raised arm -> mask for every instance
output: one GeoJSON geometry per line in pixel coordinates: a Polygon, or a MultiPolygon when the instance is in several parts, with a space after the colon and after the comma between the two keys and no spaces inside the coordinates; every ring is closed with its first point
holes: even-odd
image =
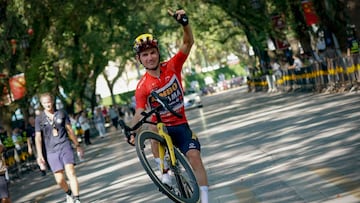
{"type": "Polygon", "coordinates": [[[181,52],[182,52],[188,55],[190,52],[191,48],[194,43],[194,40],[191,28],[191,27],[189,24],[183,27],[184,30],[183,41],[183,42],[182,46],[180,48],[181,52]]]}
{"type": "Polygon", "coordinates": [[[194,39],[191,27],[189,23],[189,20],[184,10],[181,9],[174,12],[173,11],[169,9],[168,11],[169,15],[173,16],[177,21],[178,22],[182,25],[183,29],[183,43],[180,48],[180,51],[188,55],[190,52],[191,48],[194,43],[194,39]]]}

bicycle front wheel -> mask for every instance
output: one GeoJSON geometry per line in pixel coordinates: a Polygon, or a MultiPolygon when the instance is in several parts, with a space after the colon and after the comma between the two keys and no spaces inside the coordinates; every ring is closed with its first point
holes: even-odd
{"type": "Polygon", "coordinates": [[[165,140],[159,135],[153,132],[149,131],[145,131],[137,136],[136,141],[136,148],[137,154],[143,167],[151,179],[159,189],[162,192],[166,195],[172,200],[176,202],[183,203],[192,203],[199,202],[200,195],[199,194],[199,187],[191,167],[182,153],[176,148],[174,148],[175,155],[176,159],[176,165],[172,167],[169,159],[165,160],[170,167],[170,171],[168,173],[170,177],[170,183],[166,184],[162,183],[161,179],[162,173],[159,168],[158,164],[155,161],[152,151],[151,146],[151,142],[156,141],[166,146],[165,140]]]}

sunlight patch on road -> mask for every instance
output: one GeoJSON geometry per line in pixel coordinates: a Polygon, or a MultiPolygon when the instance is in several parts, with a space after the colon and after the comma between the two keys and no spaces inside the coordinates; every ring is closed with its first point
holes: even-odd
{"type": "MultiPolygon", "coordinates": [[[[40,201],[48,195],[51,194],[56,191],[59,190],[58,187],[58,185],[54,185],[50,187],[49,187],[39,190],[36,191],[28,194],[29,195],[23,195],[21,199],[25,201],[23,202],[27,202],[26,200],[35,200],[37,202],[42,202],[40,201]],[[36,198],[32,199],[30,199],[34,197],[36,198]]],[[[32,201],[28,201],[30,202],[32,201]]]]}
{"type": "Polygon", "coordinates": [[[259,202],[257,201],[255,196],[251,189],[243,186],[235,186],[237,187],[232,187],[233,191],[234,189],[234,193],[238,198],[240,203],[255,203],[259,202]]]}
{"type": "MultiPolygon", "coordinates": [[[[356,200],[360,202],[360,191],[359,182],[354,181],[348,178],[341,174],[340,174],[334,170],[324,167],[326,168],[313,168],[312,171],[316,173],[318,175],[330,182],[334,184],[340,188],[358,199],[356,200]]],[[[339,193],[339,195],[337,198],[341,195],[339,193]]]]}

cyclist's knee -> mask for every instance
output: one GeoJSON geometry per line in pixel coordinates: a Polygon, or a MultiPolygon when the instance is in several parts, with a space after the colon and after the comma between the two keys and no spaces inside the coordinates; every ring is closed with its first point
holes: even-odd
{"type": "Polygon", "coordinates": [[[196,149],[193,149],[189,150],[186,154],[186,155],[190,163],[193,167],[198,165],[202,163],[200,155],[200,151],[196,149]]]}

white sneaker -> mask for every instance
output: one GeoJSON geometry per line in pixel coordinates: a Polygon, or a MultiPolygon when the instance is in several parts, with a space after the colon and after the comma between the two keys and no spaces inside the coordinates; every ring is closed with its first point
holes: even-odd
{"type": "Polygon", "coordinates": [[[73,199],[71,195],[66,195],[66,203],[74,203],[73,199]]]}
{"type": "Polygon", "coordinates": [[[170,186],[172,182],[171,181],[170,175],[167,173],[163,173],[165,174],[162,174],[161,180],[163,184],[165,184],[169,186],[170,186]]]}
{"type": "Polygon", "coordinates": [[[73,203],[81,203],[80,200],[76,199],[76,201],[75,199],[73,203]]]}

